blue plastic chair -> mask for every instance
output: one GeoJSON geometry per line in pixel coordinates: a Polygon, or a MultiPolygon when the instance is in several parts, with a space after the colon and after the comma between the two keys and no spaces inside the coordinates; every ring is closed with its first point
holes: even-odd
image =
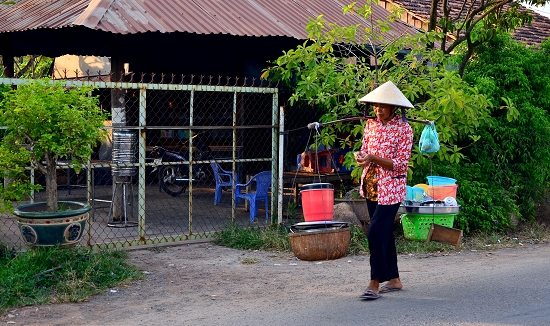
{"type": "MultiPolygon", "coordinates": [[[[224,187],[233,187],[233,172],[224,170],[217,162],[212,161],[210,164],[211,165],[216,183],[215,190],[214,205],[221,202],[222,191],[224,187]]],[[[234,177],[238,180],[237,176],[234,177]]]]}
{"type": "Polygon", "coordinates": [[[258,201],[263,200],[265,204],[266,220],[269,218],[268,213],[268,192],[272,182],[271,171],[264,171],[259,173],[254,176],[245,184],[237,184],[235,194],[235,203],[238,199],[242,198],[250,202],[250,221],[253,222],[255,217],[258,215],[258,201]],[[251,184],[255,183],[255,191],[247,193],[241,193],[241,189],[253,185],[251,184]]]}

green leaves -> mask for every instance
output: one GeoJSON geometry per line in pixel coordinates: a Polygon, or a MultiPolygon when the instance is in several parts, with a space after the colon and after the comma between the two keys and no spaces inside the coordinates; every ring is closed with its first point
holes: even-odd
{"type": "Polygon", "coordinates": [[[3,123],[8,127],[8,133],[24,142],[31,142],[34,146],[33,152],[38,160],[43,158],[45,152],[53,152],[55,157],[77,157],[85,160],[91,153],[89,145],[100,139],[101,133],[100,129],[106,117],[105,113],[100,109],[96,97],[89,97],[90,87],[75,88],[68,90],[64,89],[60,84],[50,84],[44,80],[38,80],[25,85],[21,85],[9,94],[1,111],[3,123]]]}
{"type": "Polygon", "coordinates": [[[507,111],[506,116],[508,121],[510,122],[519,118],[519,114],[520,114],[519,110],[515,107],[511,99],[502,96],[501,100],[506,104],[502,106],[500,106],[500,109],[507,109],[507,111]]]}
{"type": "MultiPolygon", "coordinates": [[[[492,198],[492,223],[496,223],[500,229],[509,226],[508,218],[510,214],[526,220],[533,220],[536,215],[537,203],[549,188],[550,154],[547,147],[550,142],[550,120],[547,115],[550,108],[550,68],[548,64],[548,54],[543,43],[540,49],[531,48],[512,40],[509,35],[502,34],[496,36],[488,45],[480,46],[475,60],[469,66],[464,76],[465,80],[477,85],[481,93],[486,94],[494,105],[491,110],[490,124],[482,125],[479,129],[478,137],[472,138],[476,143],[466,149],[465,153],[479,169],[480,181],[486,183],[485,187],[497,189],[488,194],[492,198]],[[498,190],[498,197],[493,193],[498,190]]],[[[478,205],[472,197],[470,204],[478,205]]]]}
{"type": "MultiPolygon", "coordinates": [[[[470,135],[477,135],[476,131],[482,125],[490,123],[490,103],[487,97],[461,79],[457,71],[448,68],[453,67],[454,59],[441,51],[428,49],[426,44],[443,39],[441,35],[435,32],[406,36],[390,42],[382,37],[388,30],[388,21],[376,21],[373,25],[339,26],[327,23],[320,15],[308,23],[309,41],[294,49],[286,52],[269,68],[264,72],[265,76],[282,80],[293,90],[290,100],[291,106],[302,100],[324,112],[321,121],[325,122],[351,116],[360,116],[366,107],[357,100],[387,80],[392,80],[415,105],[415,109],[407,110],[407,116],[434,121],[438,130],[442,149],[435,157],[453,164],[459,163],[465,156],[460,153],[464,140],[470,140],[470,135]]],[[[324,128],[318,138],[323,144],[338,147],[352,146],[359,148],[363,129],[362,123],[352,124],[338,124],[324,128]]],[[[371,23],[370,2],[363,6],[350,5],[343,8],[344,14],[357,14],[371,23]]],[[[415,125],[414,129],[417,143],[423,125],[415,125]]],[[[420,155],[413,155],[413,164],[419,164],[424,161],[420,155]]]]}
{"type": "MultiPolygon", "coordinates": [[[[43,161],[53,158],[53,162],[47,163],[55,167],[55,161],[59,159],[72,159],[78,169],[80,163],[87,160],[92,152],[92,147],[104,137],[103,122],[107,117],[106,113],[100,108],[97,96],[90,96],[93,90],[89,86],[65,88],[62,84],[43,79],[41,80],[31,80],[26,84],[19,85],[17,89],[8,91],[0,107],[0,125],[7,126],[1,145],[4,150],[0,158],[0,166],[5,167],[12,174],[12,178],[21,185],[24,179],[19,173],[23,168],[32,166],[39,167],[43,166],[43,161]]],[[[0,196],[4,198],[13,198],[14,193],[2,192],[0,196]]],[[[21,187],[24,193],[28,194],[29,187],[21,187]]]]}

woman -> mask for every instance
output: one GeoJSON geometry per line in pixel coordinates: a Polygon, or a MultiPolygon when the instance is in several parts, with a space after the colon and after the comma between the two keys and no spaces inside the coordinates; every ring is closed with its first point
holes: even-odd
{"type": "Polygon", "coordinates": [[[359,101],[373,104],[376,119],[367,121],[364,132],[361,150],[355,156],[357,163],[364,168],[361,183],[361,195],[366,198],[370,221],[370,225],[367,232],[370,254],[371,280],[361,298],[368,300],[377,299],[383,293],[400,290],[403,286],[399,277],[397,262],[397,255],[393,230],[394,222],[400,203],[406,198],[406,178],[411,151],[413,134],[410,125],[405,121],[404,114],[402,120],[396,113],[397,107],[414,107],[390,80],[365,96],[359,101]],[[387,283],[380,288],[382,282],[387,283]]]}

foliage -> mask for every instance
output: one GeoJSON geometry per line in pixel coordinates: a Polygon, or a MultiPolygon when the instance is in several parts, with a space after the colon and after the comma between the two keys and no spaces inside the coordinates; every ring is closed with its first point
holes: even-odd
{"type": "MultiPolygon", "coordinates": [[[[487,45],[479,48],[479,52],[472,64],[468,66],[464,79],[475,85],[494,101],[506,96],[516,103],[518,112],[514,120],[501,110],[495,109],[492,113],[494,123],[482,127],[479,132],[482,139],[465,151],[477,173],[477,179],[472,179],[479,183],[475,188],[479,190],[484,189],[488,193],[465,193],[466,196],[478,196],[490,202],[491,208],[490,213],[497,216],[496,224],[487,224],[481,230],[499,229],[508,225],[510,219],[502,220],[503,216],[497,217],[500,213],[522,219],[533,220],[536,213],[536,204],[544,195],[549,188],[550,154],[547,147],[550,142],[550,119],[548,115],[550,111],[550,68],[547,63],[550,56],[550,41],[546,41],[540,49],[528,47],[511,39],[509,35],[499,35],[487,45]]],[[[467,215],[469,220],[476,215],[467,215]]]]}
{"type": "Polygon", "coordinates": [[[0,312],[4,312],[9,309],[14,307],[55,302],[81,302],[91,295],[99,293],[108,288],[137,279],[143,278],[138,269],[127,262],[127,253],[123,251],[91,251],[81,247],[63,249],[55,247],[49,248],[38,248],[19,253],[5,249],[0,257],[0,312]]]}
{"type": "Polygon", "coordinates": [[[212,243],[236,249],[261,250],[281,251],[286,252],[290,251],[290,242],[287,229],[283,225],[273,224],[266,227],[258,228],[244,228],[233,223],[223,230],[217,233],[212,243]]]}
{"type": "MultiPolygon", "coordinates": [[[[251,250],[262,250],[282,252],[291,252],[290,238],[288,235],[288,227],[284,225],[272,225],[265,227],[250,228],[239,226],[232,223],[229,227],[217,233],[213,243],[219,245],[236,249],[251,250]]],[[[348,254],[363,254],[369,251],[366,237],[362,231],[357,227],[353,225],[350,228],[351,236],[350,245],[348,250],[348,254]]]]}
{"type": "Polygon", "coordinates": [[[296,214],[298,213],[297,204],[292,202],[288,202],[286,206],[285,212],[288,220],[293,222],[297,222],[300,217],[296,214]]]}
{"type": "MultiPolygon", "coordinates": [[[[287,228],[282,225],[263,228],[249,228],[242,226],[232,225],[231,227],[220,232],[212,243],[219,245],[244,250],[261,250],[277,252],[292,252],[287,228]]],[[[474,249],[479,250],[488,250],[521,246],[524,243],[543,243],[548,241],[549,235],[549,229],[537,225],[533,225],[528,228],[528,232],[522,231],[511,233],[507,231],[472,232],[469,236],[464,237],[461,246],[462,250],[474,249]]],[[[454,245],[435,242],[415,241],[408,240],[403,237],[403,229],[400,223],[394,223],[394,230],[397,254],[424,254],[446,252],[451,252],[455,250],[454,245]]],[[[350,242],[347,255],[361,255],[369,253],[367,236],[357,226],[350,225],[350,242]]]]}
{"type": "Polygon", "coordinates": [[[493,179],[495,175],[483,170],[479,163],[472,163],[470,157],[466,157],[459,165],[450,166],[440,161],[434,161],[416,168],[416,175],[411,184],[426,183],[426,179],[419,176],[434,175],[448,176],[456,179],[458,184],[457,195],[457,201],[461,206],[460,211],[456,218],[454,226],[462,230],[466,234],[476,231],[480,231],[488,233],[495,232],[503,232],[510,226],[512,218],[516,218],[520,215],[517,200],[517,190],[512,187],[504,187],[493,179]]]}
{"type": "Polygon", "coordinates": [[[364,232],[362,232],[360,228],[354,225],[350,225],[350,242],[347,254],[354,255],[365,254],[369,252],[368,240],[364,232]]]}
{"type": "MultiPolygon", "coordinates": [[[[54,68],[54,58],[52,58],[40,55],[25,55],[27,56],[15,57],[13,59],[13,68],[14,78],[27,78],[34,79],[41,78],[52,75],[54,68]]],[[[2,65],[0,65],[0,77],[5,77],[2,68],[5,58],[0,57],[0,62],[2,62],[2,65]]]]}
{"type": "Polygon", "coordinates": [[[41,78],[52,75],[54,62],[54,58],[52,58],[40,55],[26,55],[28,56],[16,57],[14,59],[15,66],[14,73],[14,78],[28,78],[32,79],[41,78]]]}
{"type": "Polygon", "coordinates": [[[3,95],[11,89],[10,86],[1,84],[0,87],[0,103],[1,103],[5,96],[6,95],[3,95]]]}
{"type": "MultiPolygon", "coordinates": [[[[0,105],[0,125],[8,127],[0,144],[0,158],[1,176],[13,182],[10,186],[0,188],[0,195],[4,201],[19,200],[29,194],[30,184],[24,168],[33,166],[46,176],[47,211],[58,211],[57,197],[56,168],[58,160],[71,159],[77,171],[90,156],[93,146],[104,137],[105,132],[102,128],[106,115],[99,106],[97,96],[91,96],[92,88],[87,86],[66,88],[60,83],[44,80],[30,80],[27,84],[18,85],[17,89],[9,91],[0,105]]],[[[1,207],[10,211],[12,205],[1,207]]]]}
{"type": "Polygon", "coordinates": [[[487,42],[500,33],[513,31],[518,28],[531,23],[533,17],[522,7],[522,3],[533,5],[544,5],[548,0],[493,0],[481,1],[459,0],[449,1],[435,0],[431,2],[429,25],[428,31],[438,30],[452,37],[442,39],[438,46],[446,55],[457,51],[461,47],[464,54],[458,68],[461,76],[469,60],[474,54],[477,47],[487,42]]]}
{"type": "MultiPolygon", "coordinates": [[[[372,21],[370,8],[368,4],[362,7],[352,5],[344,8],[344,13],[359,15],[366,24],[346,27],[327,23],[322,15],[310,21],[307,27],[310,39],[297,48],[287,51],[264,72],[264,76],[282,80],[293,89],[290,105],[302,100],[322,111],[321,123],[346,117],[367,115],[366,108],[360,105],[359,98],[387,80],[392,80],[416,107],[408,111],[408,117],[436,121],[442,149],[435,155],[440,159],[456,165],[463,157],[458,142],[465,139],[473,142],[478,139],[476,131],[481,125],[488,124],[491,104],[483,94],[463,81],[456,71],[447,69],[453,64],[451,58],[439,50],[426,49],[427,44],[441,39],[441,35],[433,33],[406,35],[390,42],[381,38],[382,32],[388,32],[388,22],[375,22],[372,26],[367,23],[372,21]]],[[[321,144],[332,146],[359,148],[364,124],[337,123],[323,127],[317,138],[321,144]]],[[[411,159],[414,164],[425,164],[428,157],[420,155],[417,146],[411,159]]],[[[348,152],[344,165],[348,167],[354,165],[353,154],[348,152]]],[[[413,125],[414,133],[419,136],[424,125],[413,125]]],[[[355,167],[351,176],[359,177],[361,170],[355,167]]],[[[508,103],[513,110],[512,102],[508,103]]]]}
{"type": "MultiPolygon", "coordinates": [[[[545,148],[550,141],[547,112],[550,101],[548,54],[549,42],[544,43],[538,51],[511,41],[503,42],[497,31],[518,27],[523,21],[511,12],[497,11],[486,12],[486,22],[503,23],[508,19],[509,26],[492,27],[472,26],[471,37],[475,38],[477,54],[466,51],[461,55],[448,56],[443,50],[430,50],[430,44],[444,41],[441,35],[433,32],[420,35],[404,36],[393,42],[386,42],[378,35],[388,27],[381,22],[371,26],[357,26],[345,27],[329,24],[320,16],[310,21],[308,28],[310,39],[302,45],[286,52],[264,74],[282,80],[294,90],[289,103],[306,102],[323,112],[320,122],[332,121],[343,117],[364,115],[357,99],[386,80],[394,81],[416,108],[408,111],[408,117],[435,121],[442,148],[437,154],[422,155],[416,145],[413,149],[409,181],[425,182],[419,176],[452,174],[459,182],[459,201],[463,206],[456,223],[467,232],[478,230],[488,232],[501,231],[511,226],[515,219],[534,219],[536,203],[548,189],[548,173],[550,166],[550,153],[545,148]],[[464,57],[470,63],[463,78],[454,68],[464,62],[464,57]],[[484,37],[479,36],[484,32],[489,33],[484,37]]],[[[317,138],[319,143],[336,147],[359,147],[364,124],[338,124],[323,127],[317,138]]],[[[356,14],[368,21],[370,17],[368,6],[356,7],[352,5],[344,8],[344,12],[356,14]]],[[[355,164],[350,152],[343,164],[348,167],[355,164]]],[[[417,138],[424,125],[412,124],[417,138]]],[[[356,167],[351,174],[359,178],[361,170],[356,167]]]]}

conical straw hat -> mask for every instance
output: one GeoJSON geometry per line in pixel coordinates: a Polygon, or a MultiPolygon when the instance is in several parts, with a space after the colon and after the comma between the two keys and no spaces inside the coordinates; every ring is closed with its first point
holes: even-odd
{"type": "Polygon", "coordinates": [[[406,98],[393,82],[388,81],[375,89],[360,99],[359,100],[360,102],[369,103],[377,103],[393,105],[400,107],[414,108],[410,101],[406,98]]]}

